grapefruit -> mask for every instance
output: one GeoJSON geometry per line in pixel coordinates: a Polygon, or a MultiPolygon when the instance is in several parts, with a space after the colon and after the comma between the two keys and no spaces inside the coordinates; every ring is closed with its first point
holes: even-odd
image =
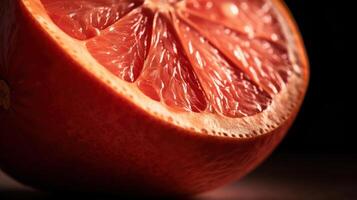
{"type": "Polygon", "coordinates": [[[0,10],[0,168],[23,183],[45,190],[88,191],[169,195],[187,195],[206,191],[240,178],[253,169],[268,156],[284,136],[298,112],[308,85],[309,72],[308,63],[301,36],[284,2],[277,0],[60,0],[2,0],[0,10]]]}

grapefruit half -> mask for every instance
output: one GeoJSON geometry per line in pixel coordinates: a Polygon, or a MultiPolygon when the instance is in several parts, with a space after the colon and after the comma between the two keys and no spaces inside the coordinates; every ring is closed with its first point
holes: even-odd
{"type": "Polygon", "coordinates": [[[307,88],[309,75],[308,63],[301,37],[292,17],[283,2],[277,0],[17,0],[2,0],[0,10],[0,167],[12,176],[26,184],[46,190],[93,191],[169,195],[194,194],[208,190],[237,179],[248,173],[270,154],[283,137],[297,114],[307,88]]]}

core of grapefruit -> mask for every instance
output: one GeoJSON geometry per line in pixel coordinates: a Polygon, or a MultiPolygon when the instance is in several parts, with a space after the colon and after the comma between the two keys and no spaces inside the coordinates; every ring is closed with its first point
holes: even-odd
{"type": "Polygon", "coordinates": [[[298,29],[283,2],[278,0],[2,0],[0,9],[0,168],[23,183],[45,190],[96,191],[119,193],[133,192],[143,194],[175,195],[194,194],[208,190],[237,179],[248,173],[270,154],[283,137],[297,114],[307,88],[309,75],[308,62],[298,29]]]}

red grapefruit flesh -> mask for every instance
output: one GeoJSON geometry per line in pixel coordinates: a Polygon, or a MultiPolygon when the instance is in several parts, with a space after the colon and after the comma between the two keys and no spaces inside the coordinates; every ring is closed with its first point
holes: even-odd
{"type": "Polygon", "coordinates": [[[18,180],[35,187],[50,190],[93,191],[166,195],[194,194],[208,190],[237,179],[249,172],[267,156],[281,140],[296,116],[306,91],[309,75],[308,62],[299,32],[286,7],[277,0],[106,0],[6,0],[1,3],[0,18],[1,41],[0,56],[0,167],[18,180]]]}

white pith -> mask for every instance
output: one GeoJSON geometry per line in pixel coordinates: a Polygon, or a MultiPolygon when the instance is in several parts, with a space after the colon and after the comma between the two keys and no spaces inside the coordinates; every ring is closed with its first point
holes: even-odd
{"type": "MultiPolygon", "coordinates": [[[[97,61],[88,51],[86,45],[86,41],[79,41],[69,36],[53,23],[39,0],[22,0],[24,6],[30,14],[38,22],[41,27],[55,43],[77,63],[86,70],[102,81],[122,97],[132,102],[140,108],[152,115],[177,126],[199,133],[220,136],[246,138],[267,133],[284,123],[299,107],[302,101],[302,98],[306,88],[306,81],[304,77],[305,70],[298,73],[292,73],[285,87],[274,97],[270,106],[264,111],[253,116],[238,118],[231,118],[207,112],[196,113],[194,112],[180,112],[174,111],[160,102],[153,100],[141,92],[135,84],[129,83],[116,77],[101,65],[97,61]]],[[[297,42],[293,36],[292,32],[278,11],[277,13],[283,28],[284,33],[288,41],[288,47],[290,59],[293,65],[297,65],[297,60],[296,55],[298,55],[296,47],[297,42]]]]}

